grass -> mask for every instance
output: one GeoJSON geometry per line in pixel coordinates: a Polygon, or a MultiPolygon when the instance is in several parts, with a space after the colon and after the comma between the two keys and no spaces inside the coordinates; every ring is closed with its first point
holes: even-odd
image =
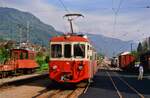
{"type": "Polygon", "coordinates": [[[40,65],[40,67],[35,71],[38,73],[42,73],[48,71],[49,67],[48,69],[48,63],[44,63],[40,65]]]}

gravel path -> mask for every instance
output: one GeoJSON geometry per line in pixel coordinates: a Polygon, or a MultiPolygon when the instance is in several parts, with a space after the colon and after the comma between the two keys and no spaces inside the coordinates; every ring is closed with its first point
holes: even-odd
{"type": "MultiPolygon", "coordinates": [[[[39,95],[40,93],[44,93],[44,91],[48,88],[46,88],[51,81],[47,78],[44,79],[40,79],[42,80],[32,81],[34,82],[26,84],[19,86],[13,86],[5,88],[1,88],[0,91],[0,98],[35,98],[33,97],[39,95]]],[[[38,97],[34,97],[36,98],[38,98],[38,97]]]]}

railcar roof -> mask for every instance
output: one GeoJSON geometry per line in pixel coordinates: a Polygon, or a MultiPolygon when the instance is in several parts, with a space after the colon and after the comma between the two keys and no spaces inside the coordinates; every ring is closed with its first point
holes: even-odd
{"type": "Polygon", "coordinates": [[[10,51],[25,51],[31,53],[36,53],[34,51],[23,49],[13,49],[10,51]]]}
{"type": "Polygon", "coordinates": [[[52,42],[90,42],[88,38],[85,38],[77,35],[63,36],[64,35],[60,36],[53,37],[49,40],[52,42]]]}

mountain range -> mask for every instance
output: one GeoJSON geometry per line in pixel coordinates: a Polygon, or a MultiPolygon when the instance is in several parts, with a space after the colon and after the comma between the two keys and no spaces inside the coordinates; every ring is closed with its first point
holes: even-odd
{"type": "Polygon", "coordinates": [[[131,46],[133,51],[134,50],[135,50],[137,46],[137,43],[136,43],[132,41],[123,41],[119,39],[107,37],[99,34],[87,34],[88,36],[91,40],[97,51],[102,53],[106,55],[107,56],[115,56],[120,53],[126,51],[131,51],[131,46]]]}
{"type": "MultiPolygon", "coordinates": [[[[4,7],[0,7],[0,39],[11,40],[21,41],[22,42],[28,40],[33,43],[36,44],[41,44],[45,46],[48,46],[49,39],[53,36],[62,34],[62,32],[56,30],[53,26],[43,23],[42,21],[32,14],[28,12],[24,12],[17,9],[4,7]]],[[[123,41],[118,39],[107,37],[99,34],[91,34],[87,33],[88,36],[91,40],[95,47],[97,51],[105,54],[109,56],[112,56],[120,52],[130,50],[130,47],[131,43],[136,45],[134,45],[134,46],[138,45],[132,41],[123,41]]]]}
{"type": "Polygon", "coordinates": [[[49,44],[48,43],[49,38],[51,37],[59,34],[59,32],[55,30],[55,28],[50,25],[48,25],[44,23],[39,19],[37,18],[32,14],[28,12],[23,12],[13,8],[0,7],[0,38],[10,39],[18,41],[26,41],[27,39],[34,43],[39,43],[45,45],[49,44]]]}

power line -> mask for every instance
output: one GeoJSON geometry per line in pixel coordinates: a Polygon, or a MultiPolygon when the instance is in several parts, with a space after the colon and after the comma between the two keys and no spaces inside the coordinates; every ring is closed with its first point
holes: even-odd
{"type": "Polygon", "coordinates": [[[120,0],[119,4],[117,9],[114,8],[114,0],[112,0],[112,9],[114,13],[114,18],[113,29],[113,33],[117,32],[116,31],[117,19],[118,14],[120,9],[123,2],[123,0],[120,0]]]}
{"type": "Polygon", "coordinates": [[[116,11],[117,15],[119,11],[123,2],[123,0],[120,0],[118,7],[118,9],[116,11]]]}
{"type": "MultiPolygon", "coordinates": [[[[66,13],[70,13],[70,12],[67,7],[62,0],[58,0],[66,12],[66,13]]],[[[66,30],[67,32],[66,26],[64,23],[64,27],[66,30]]]]}
{"type": "Polygon", "coordinates": [[[67,13],[70,13],[67,7],[62,0],[58,0],[61,4],[67,13]]]}

